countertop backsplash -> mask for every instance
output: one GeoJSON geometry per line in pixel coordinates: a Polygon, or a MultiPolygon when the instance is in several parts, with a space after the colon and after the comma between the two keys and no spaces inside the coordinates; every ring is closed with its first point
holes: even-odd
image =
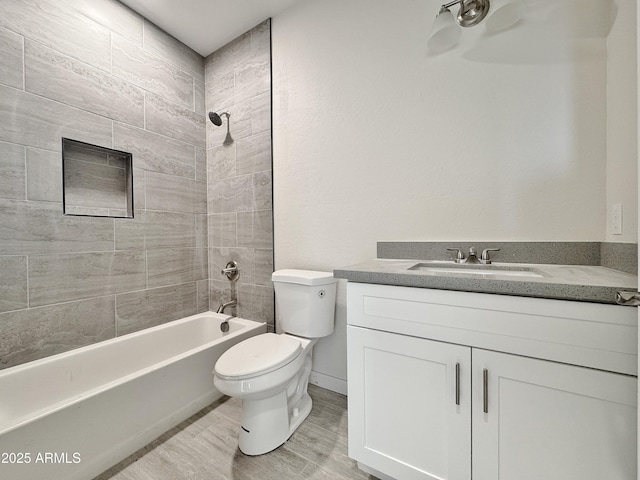
{"type": "Polygon", "coordinates": [[[491,258],[497,262],[569,265],[582,265],[601,266],[637,275],[638,261],[637,244],[631,243],[583,242],[500,242],[478,241],[422,242],[403,242],[385,241],[377,243],[377,257],[381,259],[410,259],[451,260],[455,259],[455,253],[447,251],[447,248],[460,248],[467,256],[469,247],[476,247],[478,255],[486,248],[500,248],[500,252],[491,252],[491,258]]]}

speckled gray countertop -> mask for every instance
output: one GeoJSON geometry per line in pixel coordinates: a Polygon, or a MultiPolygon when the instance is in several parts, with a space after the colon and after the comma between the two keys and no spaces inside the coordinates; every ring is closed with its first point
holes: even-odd
{"type": "Polygon", "coordinates": [[[399,259],[376,259],[334,270],[334,277],[356,282],[486,293],[615,304],[615,296],[618,291],[637,291],[637,276],[600,266],[539,264],[495,263],[484,268],[498,267],[511,270],[522,268],[530,271],[540,276],[513,277],[501,274],[495,275],[486,275],[453,271],[442,271],[442,267],[461,268],[453,262],[442,262],[423,260],[399,259]],[[415,264],[426,263],[438,267],[428,270],[410,270],[415,264]]]}

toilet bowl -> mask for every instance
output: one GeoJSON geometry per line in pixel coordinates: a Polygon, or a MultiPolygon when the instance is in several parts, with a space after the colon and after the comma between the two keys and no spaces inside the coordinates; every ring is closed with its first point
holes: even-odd
{"type": "Polygon", "coordinates": [[[247,455],[258,455],[270,452],[284,443],[311,412],[312,402],[307,390],[312,361],[313,348],[319,337],[328,335],[333,331],[336,281],[331,273],[300,270],[281,270],[274,273],[272,277],[274,284],[279,323],[284,333],[280,334],[268,333],[252,337],[233,346],[219,358],[214,367],[214,385],[221,393],[242,399],[243,405],[239,443],[240,450],[247,455]]]}
{"type": "Polygon", "coordinates": [[[268,333],[253,337],[236,345],[228,351],[229,355],[221,357],[215,367],[214,385],[223,393],[243,400],[243,405],[239,443],[240,450],[247,455],[259,455],[273,450],[285,442],[308,415],[311,410],[312,403],[307,391],[308,380],[311,369],[312,348],[316,341],[298,338],[284,334],[280,335],[268,333]],[[253,356],[256,348],[263,352],[269,348],[273,349],[267,356],[253,356]],[[258,367],[260,361],[263,365],[258,367]]]}

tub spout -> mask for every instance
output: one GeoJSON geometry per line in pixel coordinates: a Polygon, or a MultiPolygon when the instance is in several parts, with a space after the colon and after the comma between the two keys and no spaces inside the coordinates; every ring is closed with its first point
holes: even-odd
{"type": "Polygon", "coordinates": [[[235,299],[233,299],[228,302],[224,303],[223,303],[219,306],[216,312],[216,313],[223,314],[226,307],[235,306],[237,305],[237,300],[235,299]]]}

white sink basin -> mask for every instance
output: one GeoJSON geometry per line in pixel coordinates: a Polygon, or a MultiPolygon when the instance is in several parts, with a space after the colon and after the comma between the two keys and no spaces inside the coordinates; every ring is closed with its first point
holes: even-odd
{"type": "Polygon", "coordinates": [[[426,263],[419,263],[409,268],[409,270],[414,270],[444,275],[472,275],[480,277],[493,277],[498,276],[539,278],[545,276],[534,269],[528,267],[512,266],[484,265],[470,265],[448,264],[426,263]]]}

